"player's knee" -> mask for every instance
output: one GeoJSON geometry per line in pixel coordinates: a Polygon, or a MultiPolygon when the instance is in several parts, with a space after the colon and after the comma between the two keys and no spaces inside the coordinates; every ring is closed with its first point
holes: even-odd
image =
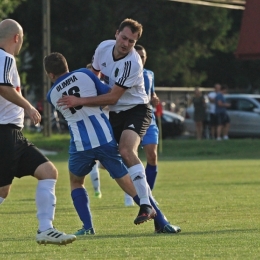
{"type": "Polygon", "coordinates": [[[125,147],[121,147],[120,149],[119,147],[119,152],[120,154],[124,160],[125,161],[127,162],[130,161],[133,156],[134,152],[132,151],[131,151],[125,147]]]}
{"type": "Polygon", "coordinates": [[[6,199],[10,191],[10,185],[8,185],[6,186],[0,187],[0,197],[4,199],[6,199]]]}
{"type": "Polygon", "coordinates": [[[39,165],[34,174],[35,177],[40,180],[49,179],[57,179],[58,177],[58,171],[54,165],[49,161],[44,163],[40,165],[39,165]]]}
{"type": "Polygon", "coordinates": [[[150,152],[152,153],[148,153],[146,157],[147,157],[147,163],[151,165],[156,165],[157,163],[157,153],[155,152],[150,152]]]}

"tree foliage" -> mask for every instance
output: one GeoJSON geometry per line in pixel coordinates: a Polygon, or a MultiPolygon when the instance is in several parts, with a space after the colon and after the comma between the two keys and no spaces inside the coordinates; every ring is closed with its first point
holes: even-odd
{"type": "MultiPolygon", "coordinates": [[[[237,11],[221,8],[200,6],[162,0],[126,0],[122,1],[116,0],[73,0],[56,0],[51,2],[51,51],[62,52],[67,59],[71,70],[86,66],[91,60],[96,47],[102,40],[113,39],[118,25],[125,18],[133,18],[143,24],[144,32],[138,43],[143,45],[147,49],[148,57],[146,67],[154,71],[157,86],[201,86],[210,87],[216,82],[228,83],[232,87],[237,87],[242,82],[250,82],[250,75],[254,82],[258,80],[254,73],[248,73],[244,62],[240,62],[235,59],[233,54],[236,49],[242,15],[242,11],[237,11]]],[[[30,65],[25,69],[28,74],[28,81],[40,94],[43,69],[42,64],[42,7],[38,0],[25,0],[15,11],[12,17],[20,22],[24,28],[28,44],[27,49],[27,58],[31,57],[30,65]]],[[[250,62],[252,68],[254,63],[250,62]]]]}
{"type": "Polygon", "coordinates": [[[16,9],[19,4],[20,4],[24,1],[26,0],[11,0],[13,1],[7,0],[1,0],[0,5],[0,20],[7,18],[9,14],[13,13],[15,9],[16,9]]]}

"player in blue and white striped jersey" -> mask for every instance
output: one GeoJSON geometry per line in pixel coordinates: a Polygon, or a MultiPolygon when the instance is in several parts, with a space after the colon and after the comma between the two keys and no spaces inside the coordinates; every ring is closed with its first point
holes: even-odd
{"type": "Polygon", "coordinates": [[[104,84],[90,71],[84,68],[70,72],[66,60],[62,54],[58,53],[52,53],[44,58],[44,65],[46,73],[54,84],[47,94],[47,99],[55,108],[61,112],[68,124],[71,137],[69,152],[69,165],[71,189],[71,194],[75,208],[79,216],[83,223],[83,228],[76,232],[75,235],[94,234],[94,230],[87,192],[84,186],[85,177],[91,170],[96,160],[99,160],[123,190],[133,197],[137,197],[135,188],[119,153],[117,144],[113,136],[113,132],[107,117],[103,112],[101,108],[97,106],[88,107],[79,105],[80,106],[65,109],[56,103],[63,95],[73,95],[79,97],[89,97],[108,92],[110,88],[104,84]]]}

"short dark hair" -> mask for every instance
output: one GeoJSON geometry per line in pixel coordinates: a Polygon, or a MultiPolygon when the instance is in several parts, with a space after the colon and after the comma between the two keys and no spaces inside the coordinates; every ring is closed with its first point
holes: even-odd
{"type": "Polygon", "coordinates": [[[138,51],[144,51],[142,50],[146,51],[144,47],[142,45],[138,44],[139,45],[135,45],[134,48],[138,51]]]}
{"type": "Polygon", "coordinates": [[[123,30],[125,27],[129,27],[131,29],[132,33],[134,33],[138,32],[138,40],[141,37],[143,29],[142,24],[141,24],[134,20],[129,18],[127,18],[123,20],[119,26],[118,30],[119,32],[123,30]]]}
{"type": "Polygon", "coordinates": [[[52,73],[56,76],[63,74],[69,70],[67,62],[65,58],[62,54],[57,52],[54,52],[44,57],[44,68],[47,73],[52,73]]]}

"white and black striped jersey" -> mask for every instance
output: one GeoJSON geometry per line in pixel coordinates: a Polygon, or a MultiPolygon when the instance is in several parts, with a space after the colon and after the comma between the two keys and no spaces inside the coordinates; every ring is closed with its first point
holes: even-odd
{"type": "Polygon", "coordinates": [[[120,59],[115,60],[113,56],[113,51],[115,44],[116,40],[108,40],[101,42],[95,51],[92,62],[92,66],[94,70],[99,71],[103,74],[103,80],[111,89],[115,84],[127,89],[125,92],[115,105],[110,105],[109,107],[110,111],[114,111],[118,112],[127,110],[139,104],[148,104],[148,97],[145,91],[143,75],[143,67],[141,59],[139,54],[134,49],[128,53],[128,55],[120,59]]]}
{"type": "Polygon", "coordinates": [[[64,95],[74,95],[78,97],[88,97],[95,96],[106,93],[110,89],[105,85],[88,69],[83,68],[81,69],[67,73],[59,78],[54,84],[47,94],[47,99],[64,117],[68,123],[68,124],[71,137],[69,153],[87,150],[109,143],[113,138],[113,134],[111,126],[107,117],[99,107],[94,107],[80,106],[63,110],[63,107],[57,106],[57,101],[64,95]]]}
{"type": "MultiPolygon", "coordinates": [[[[0,85],[9,86],[15,88],[17,92],[21,94],[20,79],[19,75],[17,70],[16,63],[14,56],[6,52],[2,49],[0,49],[0,85]]],[[[23,127],[24,123],[24,109],[11,102],[10,102],[1,96],[0,97],[0,124],[14,124],[20,127],[23,127]]]]}

